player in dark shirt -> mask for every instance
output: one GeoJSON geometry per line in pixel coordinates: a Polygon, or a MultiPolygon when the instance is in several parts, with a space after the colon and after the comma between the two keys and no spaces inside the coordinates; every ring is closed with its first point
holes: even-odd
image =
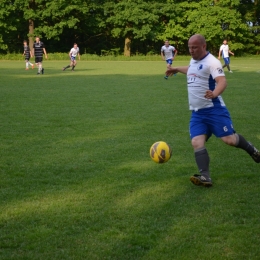
{"type": "Polygon", "coordinates": [[[26,66],[26,70],[30,69],[29,68],[29,64],[32,68],[32,69],[34,68],[34,64],[33,64],[29,61],[31,56],[32,56],[32,54],[26,40],[24,40],[23,43],[24,47],[24,51],[23,54],[25,57],[26,66]]]}
{"type": "Polygon", "coordinates": [[[33,46],[33,56],[35,56],[35,62],[38,68],[38,70],[37,74],[39,75],[40,73],[44,74],[44,68],[42,66],[43,57],[43,53],[45,54],[45,58],[47,59],[47,55],[44,43],[40,41],[39,35],[38,37],[37,35],[36,40],[33,46]]]}

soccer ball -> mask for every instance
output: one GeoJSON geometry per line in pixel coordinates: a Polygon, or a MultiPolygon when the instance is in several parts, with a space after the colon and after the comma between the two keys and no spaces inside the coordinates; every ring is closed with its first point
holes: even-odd
{"type": "Polygon", "coordinates": [[[171,148],[166,142],[162,141],[158,141],[151,146],[150,151],[150,156],[153,161],[157,163],[164,163],[168,161],[171,157],[172,153],[172,149],[171,148]]]}

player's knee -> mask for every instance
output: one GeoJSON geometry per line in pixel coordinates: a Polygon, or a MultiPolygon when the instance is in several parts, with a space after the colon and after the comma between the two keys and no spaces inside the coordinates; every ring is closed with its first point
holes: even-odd
{"type": "Polygon", "coordinates": [[[203,147],[204,147],[205,143],[205,139],[200,136],[192,138],[191,143],[194,149],[197,150],[195,149],[199,149],[203,147]]]}
{"type": "Polygon", "coordinates": [[[223,142],[227,144],[227,145],[234,146],[236,145],[236,139],[237,141],[235,134],[232,135],[228,136],[226,136],[221,138],[223,142]]]}

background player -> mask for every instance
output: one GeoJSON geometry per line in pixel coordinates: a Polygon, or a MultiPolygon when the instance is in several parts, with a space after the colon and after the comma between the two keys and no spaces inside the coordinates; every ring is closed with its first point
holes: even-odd
{"type": "Polygon", "coordinates": [[[210,176],[209,165],[210,159],[205,144],[212,134],[213,134],[219,138],[225,143],[231,146],[245,150],[252,158],[256,163],[260,163],[260,154],[258,150],[240,134],[238,134],[234,131],[232,121],[229,113],[221,96],[227,85],[226,80],[220,61],[213,56],[213,55],[206,51],[206,42],[204,36],[197,34],[191,37],[188,42],[189,51],[192,57],[189,66],[183,67],[170,68],[166,71],[166,75],[170,76],[178,72],[182,73],[187,75],[187,81],[190,110],[192,111],[190,122],[190,132],[191,142],[194,149],[195,158],[200,174],[196,174],[190,177],[191,182],[197,185],[208,187],[212,186],[212,182],[210,176]]]}
{"type": "Polygon", "coordinates": [[[233,55],[234,57],[234,53],[229,50],[229,47],[227,43],[227,40],[224,40],[223,43],[220,48],[219,52],[218,59],[220,59],[220,56],[222,52],[222,56],[225,63],[222,67],[223,68],[227,67],[229,72],[232,73],[233,73],[230,68],[230,62],[229,53],[233,55]]]}
{"type": "Polygon", "coordinates": [[[74,43],[74,47],[70,50],[69,54],[70,60],[70,62],[71,60],[70,65],[68,65],[62,69],[63,71],[70,67],[72,67],[72,71],[74,71],[74,69],[77,63],[76,60],[76,56],[78,55],[80,61],[80,56],[79,49],[76,43],[74,43]]]}
{"type": "Polygon", "coordinates": [[[47,59],[47,55],[44,43],[40,41],[40,39],[38,35],[35,40],[36,40],[34,44],[33,45],[33,56],[35,56],[35,62],[38,68],[37,76],[38,75],[41,73],[44,74],[44,68],[42,67],[43,57],[43,53],[45,54],[45,58],[47,59]]]}
{"type": "Polygon", "coordinates": [[[29,68],[29,64],[32,68],[32,69],[34,68],[34,64],[33,64],[29,61],[31,56],[32,56],[31,50],[30,49],[28,45],[26,40],[23,41],[24,49],[23,56],[25,56],[26,68],[27,71],[29,68]]]}
{"type": "MultiPolygon", "coordinates": [[[[177,54],[177,49],[176,51],[175,47],[170,45],[168,40],[167,40],[163,43],[165,43],[164,47],[163,45],[161,49],[161,54],[162,60],[165,60],[167,65],[167,69],[170,69],[173,61],[175,58],[177,54]]],[[[167,75],[163,78],[168,79],[168,77],[167,75]]]]}

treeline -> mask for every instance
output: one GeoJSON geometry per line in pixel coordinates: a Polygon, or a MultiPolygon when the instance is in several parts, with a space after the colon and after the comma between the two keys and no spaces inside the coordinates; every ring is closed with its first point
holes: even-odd
{"type": "Polygon", "coordinates": [[[101,55],[114,54],[123,54],[128,57],[132,54],[150,54],[159,53],[164,40],[168,39],[178,50],[179,54],[188,54],[187,43],[190,36],[195,33],[201,33],[206,37],[209,51],[216,53],[224,38],[228,39],[230,47],[238,56],[244,53],[251,54],[260,54],[260,7],[259,0],[205,0],[199,1],[163,0],[81,0],[0,0],[0,53],[22,52],[22,40],[28,39],[31,47],[34,40],[34,36],[39,35],[46,46],[47,52],[68,52],[74,42],[78,43],[82,53],[88,53],[101,55]]]}

